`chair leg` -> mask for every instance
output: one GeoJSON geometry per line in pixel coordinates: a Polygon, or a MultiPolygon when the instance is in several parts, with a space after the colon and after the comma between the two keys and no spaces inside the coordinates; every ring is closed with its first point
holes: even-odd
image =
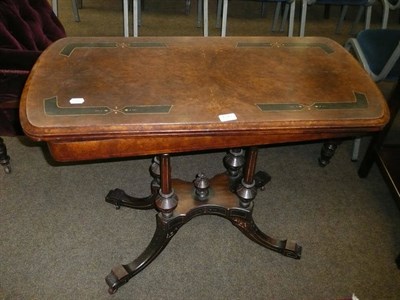
{"type": "Polygon", "coordinates": [[[289,24],[288,33],[288,37],[293,37],[294,24],[295,10],[295,1],[292,1],[292,3],[290,3],[289,16],[289,24]]]}
{"type": "Polygon", "coordinates": [[[400,81],[398,81],[393,92],[392,93],[388,101],[389,108],[390,112],[390,119],[388,123],[383,130],[374,134],[369,146],[363,159],[360,165],[358,172],[359,177],[363,178],[367,177],[370,170],[372,166],[375,161],[377,155],[376,154],[379,149],[383,144],[386,136],[391,127],[392,124],[400,108],[400,101],[398,101],[400,94],[400,81]]]}
{"type": "Polygon", "coordinates": [[[225,37],[226,35],[227,20],[228,6],[228,0],[223,0],[222,11],[222,18],[221,33],[221,37],[225,37]]]}
{"type": "Polygon", "coordinates": [[[382,15],[383,13],[382,23],[382,27],[380,28],[385,29],[387,28],[387,27],[389,15],[389,6],[387,2],[386,1],[382,1],[383,9],[383,11],[382,15]]]}
{"type": "Polygon", "coordinates": [[[140,5],[140,1],[136,0],[133,0],[133,35],[134,37],[138,37],[138,33],[139,19],[139,13],[141,9],[140,5]]]}
{"type": "Polygon", "coordinates": [[[191,0],[185,0],[185,14],[188,15],[190,14],[191,6],[191,0]]]}
{"type": "Polygon", "coordinates": [[[261,6],[261,17],[265,17],[266,13],[266,2],[262,1],[261,6]]]}
{"type": "Polygon", "coordinates": [[[283,16],[281,21],[280,32],[283,32],[286,26],[287,19],[288,19],[290,4],[286,3],[285,4],[283,16]]]}
{"type": "Polygon", "coordinates": [[[300,33],[299,35],[300,37],[304,37],[305,33],[306,17],[307,11],[307,7],[308,3],[307,0],[302,0],[302,9],[301,16],[300,29],[300,33]]]}
{"type": "Polygon", "coordinates": [[[198,0],[197,3],[197,26],[199,29],[202,25],[203,21],[203,2],[202,0],[198,0]]]}
{"type": "Polygon", "coordinates": [[[10,172],[11,174],[10,158],[7,154],[7,150],[3,140],[4,139],[0,138],[0,165],[3,166],[5,173],[9,174],[10,172]]]}
{"type": "Polygon", "coordinates": [[[129,7],[128,0],[123,0],[123,31],[124,37],[129,37],[129,7]]]}
{"type": "Polygon", "coordinates": [[[348,5],[343,5],[341,8],[341,14],[338,22],[336,28],[335,33],[338,34],[340,33],[343,23],[344,20],[348,10],[348,5]]]}
{"type": "Polygon", "coordinates": [[[74,19],[76,22],[80,22],[80,18],[79,14],[78,7],[79,4],[78,4],[77,0],[71,0],[72,4],[72,9],[74,17],[74,19]]]}
{"type": "Polygon", "coordinates": [[[202,2],[203,6],[203,14],[202,12],[203,18],[203,33],[204,37],[208,37],[208,21],[209,23],[208,16],[208,0],[199,0],[197,1],[202,2]]]}
{"type": "Polygon", "coordinates": [[[371,17],[372,6],[371,5],[366,7],[364,6],[360,6],[355,19],[352,25],[352,27],[349,33],[353,35],[357,33],[357,26],[360,21],[362,16],[364,13],[365,11],[365,22],[364,29],[370,29],[371,17]]]}
{"type": "Polygon", "coordinates": [[[273,31],[273,32],[277,30],[276,27],[277,29],[277,24],[280,17],[281,6],[282,4],[281,2],[277,2],[275,10],[274,17],[271,27],[271,31],[273,31]]]}
{"type": "Polygon", "coordinates": [[[52,8],[55,15],[58,16],[58,0],[52,0],[52,8]]]}
{"type": "Polygon", "coordinates": [[[359,155],[359,151],[361,142],[361,138],[358,138],[354,139],[353,147],[353,151],[351,160],[355,162],[356,161],[358,160],[359,155]]]}
{"type": "Polygon", "coordinates": [[[222,12],[223,0],[217,0],[217,9],[216,24],[216,28],[221,28],[222,24],[222,12]]]}

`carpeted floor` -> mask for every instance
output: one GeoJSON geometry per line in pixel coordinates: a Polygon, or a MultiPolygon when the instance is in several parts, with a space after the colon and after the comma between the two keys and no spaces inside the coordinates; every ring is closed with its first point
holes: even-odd
{"type": "MultiPolygon", "coordinates": [[[[146,157],[79,164],[57,164],[52,161],[44,145],[31,142],[25,137],[6,137],[5,141],[12,160],[13,174],[0,173],[0,299],[241,299],[350,299],[353,293],[360,299],[400,299],[400,272],[393,261],[400,251],[400,213],[377,167],[373,167],[367,179],[357,177],[358,162],[350,162],[352,140],[344,141],[330,165],[325,168],[318,167],[317,160],[321,146],[321,142],[284,145],[262,148],[259,154],[258,169],[266,170],[272,177],[265,190],[259,193],[255,201],[254,217],[260,229],[276,237],[294,239],[304,247],[301,260],[294,260],[265,249],[250,241],[227,220],[213,216],[198,217],[183,226],[158,258],[114,295],[108,295],[104,278],[113,266],[133,260],[147,247],[155,228],[155,211],[137,211],[124,208],[117,210],[103,200],[109,190],[118,187],[130,193],[145,196],[151,180],[147,173],[151,158],[146,157]]],[[[80,23],[73,22],[70,1],[60,1],[60,18],[70,36],[122,35],[121,1],[104,1],[84,0],[80,23]]],[[[141,35],[202,35],[201,29],[195,27],[195,1],[189,16],[184,15],[184,1],[146,0],[141,29],[141,35]]],[[[232,35],[268,35],[273,5],[265,18],[259,17],[259,3],[231,1],[232,12],[228,20],[228,32],[232,35]]],[[[222,165],[223,151],[178,155],[172,158],[172,175],[189,181],[201,170],[212,176],[224,170],[222,165]]],[[[334,35],[337,13],[332,8],[330,20],[323,19],[323,9],[311,6],[307,33],[330,36],[341,43],[348,38],[349,23],[345,24],[342,35],[334,35]]],[[[373,16],[373,26],[379,26],[379,5],[373,16]]],[[[365,137],[362,146],[362,155],[369,140],[365,137]]],[[[395,139],[399,132],[396,126],[392,135],[395,139]]],[[[209,34],[217,35],[217,29],[212,29],[209,34]]],[[[210,12],[215,10],[210,0],[210,12]]]]}

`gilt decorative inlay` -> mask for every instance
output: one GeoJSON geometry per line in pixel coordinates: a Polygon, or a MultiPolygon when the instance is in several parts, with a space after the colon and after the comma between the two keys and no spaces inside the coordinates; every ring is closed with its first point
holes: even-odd
{"type": "Polygon", "coordinates": [[[168,114],[173,106],[171,105],[135,105],[127,106],[120,108],[112,108],[105,106],[88,106],[68,107],[63,107],[59,106],[57,97],[51,97],[53,98],[44,99],[44,108],[46,115],[57,116],[89,115],[106,115],[110,113],[135,114],[168,114]]]}
{"type": "Polygon", "coordinates": [[[351,102],[327,102],[329,103],[321,102],[316,102],[311,105],[307,105],[298,103],[261,103],[255,104],[263,111],[280,111],[284,110],[289,111],[314,110],[345,109],[360,109],[368,107],[368,101],[366,95],[362,93],[357,92],[353,92],[355,101],[351,102]]]}
{"type": "Polygon", "coordinates": [[[166,48],[166,44],[158,42],[131,42],[127,43],[107,42],[95,42],[97,43],[89,42],[83,43],[72,43],[68,44],[63,48],[61,49],[60,54],[69,57],[76,49],[83,48],[166,48]]]}
{"type": "Polygon", "coordinates": [[[237,45],[238,48],[319,48],[325,52],[327,54],[335,53],[333,49],[327,45],[323,43],[313,43],[301,42],[283,43],[277,42],[273,43],[265,42],[239,42],[237,45]]]}

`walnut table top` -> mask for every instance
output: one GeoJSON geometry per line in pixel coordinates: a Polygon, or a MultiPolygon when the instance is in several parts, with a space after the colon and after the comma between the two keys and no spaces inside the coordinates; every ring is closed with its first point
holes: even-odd
{"type": "Polygon", "coordinates": [[[132,38],[110,37],[88,38],[63,38],[49,47],[38,60],[29,77],[21,101],[21,121],[26,135],[35,140],[47,141],[55,159],[62,161],[80,160],[239,147],[347,136],[381,129],[388,121],[388,111],[385,100],[380,91],[354,58],[341,46],[327,38],[245,37],[148,37],[132,38]]]}

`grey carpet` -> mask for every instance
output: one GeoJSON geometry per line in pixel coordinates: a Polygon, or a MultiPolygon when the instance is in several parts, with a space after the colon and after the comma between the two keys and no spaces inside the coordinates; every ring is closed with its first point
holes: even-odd
{"type": "MultiPolygon", "coordinates": [[[[103,200],[109,190],[118,187],[130,193],[144,196],[149,190],[150,177],[147,172],[151,157],[77,164],[56,164],[49,158],[45,145],[30,142],[27,138],[10,137],[5,139],[12,162],[13,172],[9,176],[0,171],[0,299],[342,299],[351,297],[353,293],[360,299],[400,299],[400,272],[393,261],[400,251],[400,214],[378,169],[375,165],[367,179],[360,179],[357,175],[358,163],[350,162],[352,144],[349,139],[340,146],[331,164],[325,168],[320,168],[317,163],[321,142],[267,147],[260,150],[258,168],[266,170],[273,178],[264,191],[259,193],[255,201],[254,217],[259,228],[276,237],[296,240],[304,247],[301,260],[294,260],[265,249],[250,241],[227,220],[213,216],[203,216],[194,219],[180,229],[167,247],[153,263],[112,296],[108,295],[104,278],[114,265],[128,262],[137,257],[149,243],[155,228],[155,211],[137,211],[126,208],[117,210],[103,200]]],[[[80,23],[73,22],[69,1],[60,1],[60,17],[70,35],[118,35],[122,32],[120,2],[84,0],[80,23]]],[[[211,176],[223,171],[222,161],[224,151],[207,153],[178,155],[172,158],[173,176],[192,181],[197,172],[202,171],[211,176]]],[[[149,23],[160,24],[149,19],[153,2],[146,0],[142,32],[149,23]]],[[[341,40],[347,39],[348,34],[333,35],[336,18],[332,17],[325,34],[341,40]]],[[[190,16],[182,16],[183,4],[182,9],[170,13],[170,19],[190,18],[194,22],[195,2],[190,16]]],[[[241,20],[253,18],[251,13],[240,17],[239,10],[234,13],[241,20]]],[[[239,27],[234,16],[230,21],[232,30],[239,27]]],[[[161,24],[157,31],[160,36],[167,31],[161,24]]],[[[369,139],[363,139],[363,152],[369,139]]],[[[263,34],[269,34],[267,26],[263,34]]]]}

